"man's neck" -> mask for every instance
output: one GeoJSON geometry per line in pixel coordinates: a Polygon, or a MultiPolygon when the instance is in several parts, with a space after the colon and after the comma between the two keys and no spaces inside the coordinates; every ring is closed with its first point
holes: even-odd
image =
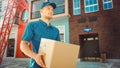
{"type": "Polygon", "coordinates": [[[50,19],[47,19],[42,17],[41,20],[43,20],[48,26],[50,23],[50,19]]]}

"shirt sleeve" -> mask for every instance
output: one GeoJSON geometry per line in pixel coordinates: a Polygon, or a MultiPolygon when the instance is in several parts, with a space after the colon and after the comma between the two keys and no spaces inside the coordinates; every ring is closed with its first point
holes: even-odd
{"type": "Polygon", "coordinates": [[[59,41],[60,41],[60,34],[58,29],[58,32],[56,40],[59,41]]]}
{"type": "Polygon", "coordinates": [[[22,41],[23,40],[30,42],[33,36],[33,29],[31,23],[29,23],[26,27],[24,33],[22,37],[22,41]]]}

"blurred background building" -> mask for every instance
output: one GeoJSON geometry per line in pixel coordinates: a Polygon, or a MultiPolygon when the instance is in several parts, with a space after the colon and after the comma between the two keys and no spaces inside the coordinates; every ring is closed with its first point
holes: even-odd
{"type": "MultiPolygon", "coordinates": [[[[81,48],[80,49],[79,58],[86,61],[94,60],[99,62],[103,54],[105,55],[104,57],[108,59],[120,59],[120,55],[119,52],[120,52],[119,48],[120,42],[119,44],[120,34],[120,21],[119,17],[120,15],[119,8],[120,4],[120,0],[58,0],[15,0],[20,3],[19,4],[18,3],[19,9],[17,12],[14,24],[11,31],[9,41],[8,39],[8,44],[4,54],[4,59],[9,59],[24,58],[28,58],[27,56],[20,51],[20,43],[22,36],[22,35],[27,24],[31,21],[35,21],[39,19],[40,17],[40,12],[39,14],[40,6],[41,2],[46,1],[54,2],[57,4],[57,8],[54,10],[55,14],[54,15],[53,20],[51,20],[52,24],[56,26],[59,29],[60,33],[61,41],[63,42],[76,44],[80,45],[81,48]]],[[[7,2],[7,0],[0,0],[0,25],[1,25],[4,18],[4,14],[6,10],[7,2]]]]}

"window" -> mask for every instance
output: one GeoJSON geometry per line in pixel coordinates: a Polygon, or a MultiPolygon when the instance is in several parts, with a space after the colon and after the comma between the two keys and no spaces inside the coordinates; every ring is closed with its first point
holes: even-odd
{"type": "Polygon", "coordinates": [[[59,26],[55,26],[59,29],[60,33],[60,38],[61,42],[65,42],[65,26],[63,25],[59,26]]]}
{"type": "Polygon", "coordinates": [[[80,7],[80,0],[73,0],[73,13],[74,15],[78,15],[81,14],[80,7]]]}
{"type": "Polygon", "coordinates": [[[61,14],[65,12],[65,0],[58,0],[60,1],[56,0],[50,0],[48,1],[56,3],[57,8],[54,10],[54,15],[61,14]]]}
{"type": "Polygon", "coordinates": [[[24,10],[22,14],[22,20],[25,24],[28,19],[28,12],[29,14],[28,10],[24,10]]]}
{"type": "Polygon", "coordinates": [[[30,0],[26,0],[26,1],[28,4],[30,0]]]}
{"type": "Polygon", "coordinates": [[[15,51],[14,50],[15,46],[14,48],[15,44],[15,39],[8,39],[8,43],[7,50],[7,55],[5,56],[10,57],[14,57],[14,53],[15,51]]]}
{"type": "Polygon", "coordinates": [[[30,1],[30,15],[29,13],[30,17],[29,15],[30,19],[28,19],[32,21],[34,19],[35,20],[36,18],[36,20],[40,18],[40,4],[45,1],[54,2],[56,5],[56,7],[54,11],[54,16],[53,17],[67,16],[68,14],[68,0],[58,0],[60,1],[56,0],[34,0],[30,1]]]}
{"type": "Polygon", "coordinates": [[[85,13],[95,12],[99,10],[98,5],[98,0],[84,0],[85,6],[85,13]]]}
{"type": "Polygon", "coordinates": [[[103,0],[103,6],[104,10],[111,9],[113,8],[112,0],[103,0]]]}
{"type": "Polygon", "coordinates": [[[8,0],[3,0],[2,3],[2,13],[4,14],[6,9],[8,0]]]}
{"type": "Polygon", "coordinates": [[[40,4],[44,1],[46,0],[38,0],[36,1],[31,1],[31,5],[32,3],[31,8],[31,14],[30,19],[33,19],[41,17],[40,16],[40,10],[39,12],[40,8],[40,4]]]}

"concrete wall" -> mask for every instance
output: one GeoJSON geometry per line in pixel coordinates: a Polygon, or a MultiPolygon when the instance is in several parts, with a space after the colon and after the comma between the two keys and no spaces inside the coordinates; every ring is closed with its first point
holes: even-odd
{"type": "MultiPolygon", "coordinates": [[[[53,25],[58,26],[65,26],[65,37],[64,35],[65,41],[63,42],[69,43],[69,20],[68,16],[63,16],[65,17],[60,17],[56,18],[51,21],[53,25]]],[[[59,31],[60,31],[60,30],[59,29],[59,31]]]]}

